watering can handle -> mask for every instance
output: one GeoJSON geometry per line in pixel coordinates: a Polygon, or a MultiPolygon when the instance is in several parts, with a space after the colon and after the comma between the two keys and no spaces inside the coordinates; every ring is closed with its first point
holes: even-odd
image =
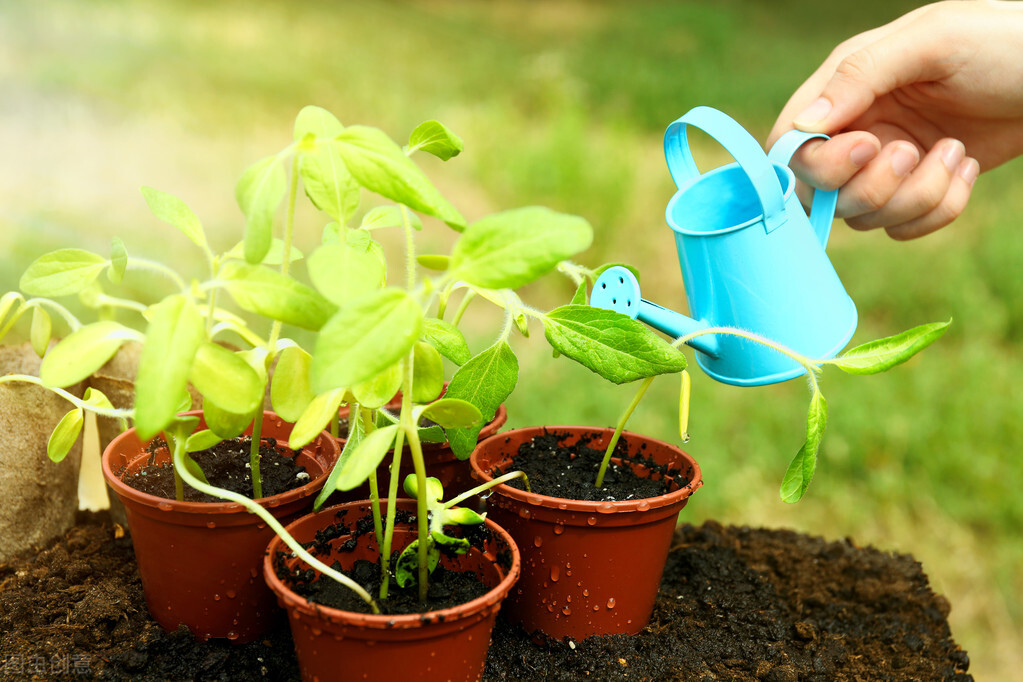
{"type": "MultiPolygon", "coordinates": [[[[822,247],[826,247],[833,222],[838,193],[838,189],[830,191],[815,190],[809,217],[814,231],[822,247]]],[[[768,154],[768,158],[775,163],[788,166],[790,161],[796,150],[809,140],[817,138],[828,139],[828,136],[820,133],[809,133],[797,130],[790,130],[776,141],[768,154]]]]}
{"type": "Polygon", "coordinates": [[[770,232],[784,224],[787,219],[781,186],[772,164],[757,140],[739,124],[727,115],[713,108],[702,106],[692,109],[669,126],[665,133],[664,144],[665,154],[670,173],[677,186],[701,175],[693,157],[687,140],[686,127],[691,124],[709,134],[726,149],[748,176],[758,196],[763,212],[766,232],[770,232]]]}

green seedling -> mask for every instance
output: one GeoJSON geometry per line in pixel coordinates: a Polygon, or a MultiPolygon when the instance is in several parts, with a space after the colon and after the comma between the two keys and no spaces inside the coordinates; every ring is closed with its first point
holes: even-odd
{"type": "MultiPolygon", "coordinates": [[[[805,441],[787,468],[780,489],[780,496],[786,502],[793,503],[799,501],[806,491],[815,473],[818,453],[827,422],[828,414],[827,403],[821,391],[818,376],[825,366],[834,366],[850,374],[872,374],[879,373],[905,362],[941,337],[952,323],[948,322],[924,324],[895,335],[861,344],[834,358],[826,359],[811,359],[761,336],[737,329],[724,327],[708,328],[674,340],[671,345],[678,348],[697,336],[707,334],[730,334],[764,345],[796,361],[805,369],[811,397],[807,416],[805,441]]],[[[634,397],[622,414],[606,451],[595,482],[596,487],[600,488],[614,449],[628,421],[655,377],[648,377],[640,385],[634,397]]],[[[681,385],[678,420],[680,437],[683,442],[689,442],[688,422],[690,394],[690,376],[684,368],[681,372],[681,385]]]]}

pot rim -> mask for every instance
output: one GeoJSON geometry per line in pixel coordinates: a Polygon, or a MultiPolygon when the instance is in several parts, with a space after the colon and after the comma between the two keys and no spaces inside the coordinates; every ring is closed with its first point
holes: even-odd
{"type": "MultiPolygon", "coordinates": [[[[392,630],[405,630],[422,627],[436,623],[451,623],[471,617],[501,603],[519,577],[521,570],[521,557],[520,552],[512,537],[505,529],[486,517],[486,526],[501,538],[512,554],[512,564],[500,582],[481,596],[468,602],[444,609],[411,614],[370,614],[348,611],[314,603],[298,595],[279,579],[273,567],[273,558],[283,543],[278,535],[274,535],[264,556],[263,569],[265,582],[284,604],[285,609],[298,611],[303,615],[326,620],[330,622],[367,629],[392,630]]],[[[321,516],[331,520],[339,510],[362,505],[369,507],[371,500],[358,500],[328,507],[304,516],[285,527],[290,534],[293,527],[312,516],[321,516]]],[[[396,501],[398,505],[416,504],[416,499],[400,498],[396,501]]],[[[381,509],[386,508],[387,500],[381,499],[381,509]]]]}
{"type": "MultiPolygon", "coordinates": [[[[125,441],[138,440],[136,429],[132,427],[115,437],[103,452],[101,457],[102,471],[107,483],[119,497],[126,498],[140,505],[165,511],[198,514],[229,514],[241,511],[247,512],[243,506],[234,502],[200,502],[180,501],[154,495],[138,490],[127,484],[112,469],[111,460],[115,453],[125,448],[125,441]]],[[[330,472],[331,465],[323,473],[311,479],[309,483],[276,495],[259,498],[255,501],[265,508],[273,509],[309,496],[321,488],[330,472]]],[[[321,432],[313,441],[299,450],[305,452],[315,445],[333,452],[335,462],[340,453],[340,445],[326,432],[321,432]]],[[[273,411],[263,411],[264,424],[269,419],[283,419],[273,411]]],[[[202,416],[201,409],[180,413],[184,416],[202,416]]],[[[142,447],[149,444],[149,440],[142,447]]]]}
{"type": "MultiPolygon", "coordinates": [[[[656,497],[614,501],[587,501],[562,498],[527,492],[502,483],[494,487],[493,491],[524,504],[562,511],[580,512],[586,514],[613,514],[629,512],[646,512],[678,504],[687,498],[703,485],[702,473],[699,465],[693,457],[679,447],[658,439],[635,432],[623,431],[622,436],[632,442],[642,442],[654,447],[671,450],[680,456],[680,465],[691,465],[693,474],[689,482],[675,490],[656,497]]],[[[597,433],[610,438],[615,429],[607,427],[595,427],[572,425],[550,425],[516,428],[497,434],[479,442],[469,459],[474,473],[482,482],[492,481],[493,477],[479,465],[479,454],[490,448],[499,449],[503,439],[521,435],[533,436],[560,432],[572,434],[597,433]]],[[[633,465],[645,468],[641,463],[632,462],[633,465]]],[[[513,461],[514,456],[505,456],[506,460],[513,461]]]]}

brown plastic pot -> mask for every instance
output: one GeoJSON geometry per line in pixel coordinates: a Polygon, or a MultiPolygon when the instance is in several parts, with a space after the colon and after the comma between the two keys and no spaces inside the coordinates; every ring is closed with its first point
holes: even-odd
{"type": "MultiPolygon", "coordinates": [[[[105,480],[124,504],[147,603],[151,615],[165,630],[172,631],[184,623],[197,639],[224,638],[242,643],[260,637],[280,615],[275,600],[259,574],[265,549],[274,533],[256,516],[234,502],[180,502],[144,493],[122,482],[121,476],[147,465],[150,456],[133,427],[113,440],[103,453],[102,463],[105,480]]],[[[297,455],[297,461],[311,475],[309,484],[258,501],[283,523],[288,523],[310,510],[314,498],[340,453],[336,440],[323,432],[297,455]]],[[[264,412],[261,434],[286,443],[292,427],[272,412],[264,412]]],[[[166,447],[156,451],[155,463],[171,461],[166,447]]]]}
{"type": "MultiPolygon", "coordinates": [[[[468,460],[459,460],[447,443],[430,443],[424,442],[422,446],[425,468],[428,476],[438,478],[443,486],[445,493],[445,499],[450,499],[472,488],[475,484],[472,475],[472,470],[468,460]]],[[[493,419],[483,426],[478,437],[480,441],[496,433],[507,421],[507,408],[502,404],[498,408],[493,419]]],[[[377,472],[381,488],[381,496],[385,495],[391,461],[394,453],[386,455],[377,472]]],[[[352,491],[343,493],[343,499],[331,497],[331,502],[359,499],[367,499],[370,495],[368,482],[352,491]]],[[[407,475],[414,472],[414,467],[409,449],[405,447],[402,456],[399,477],[399,488],[407,475]]],[[[400,394],[386,406],[390,410],[400,409],[400,394]]],[[[348,418],[348,406],[343,406],[340,412],[341,418],[348,418]]],[[[340,439],[342,446],[345,439],[340,439]]]]}
{"type": "MultiPolygon", "coordinates": [[[[637,634],[649,621],[678,516],[691,494],[703,484],[700,469],[693,457],[669,443],[626,431],[623,435],[630,457],[638,454],[680,471],[680,478],[671,482],[671,492],[654,498],[612,502],[579,501],[528,493],[501,483],[488,500],[488,517],[509,531],[522,552],[522,577],[506,603],[505,616],[531,633],[539,631],[551,637],[579,640],[598,634],[637,634]]],[[[479,444],[470,459],[475,475],[483,481],[515,469],[514,460],[521,444],[543,434],[557,434],[563,444],[571,444],[586,436],[591,447],[601,449],[607,446],[614,430],[572,426],[551,426],[517,429],[498,434],[479,444]]],[[[631,461],[632,470],[644,478],[654,475],[649,468],[631,461]]]]}
{"type": "MultiPolygon", "coordinates": [[[[492,629],[500,606],[520,574],[519,552],[508,533],[489,519],[485,522],[493,535],[483,551],[474,548],[461,557],[442,556],[442,565],[453,570],[474,571],[491,590],[477,599],[452,608],[418,614],[396,615],[373,615],[340,610],[308,602],[294,592],[278,576],[276,567],[281,561],[290,568],[308,568],[276,537],[271,543],[263,565],[265,580],[289,613],[291,628],[303,680],[478,680],[482,678],[492,629]]],[[[287,529],[301,544],[313,541],[318,531],[341,523],[351,527],[370,513],[369,500],[334,506],[306,516],[291,524],[287,529]]],[[[329,566],[337,559],[344,570],[350,568],[358,558],[378,562],[379,550],[373,532],[359,536],[354,550],[342,551],[338,548],[350,538],[347,534],[330,540],[330,554],[317,556],[329,566]]],[[[416,538],[416,528],[398,526],[395,530],[394,547],[401,550],[416,538]]],[[[399,508],[416,513],[415,500],[398,500],[399,508]]]]}

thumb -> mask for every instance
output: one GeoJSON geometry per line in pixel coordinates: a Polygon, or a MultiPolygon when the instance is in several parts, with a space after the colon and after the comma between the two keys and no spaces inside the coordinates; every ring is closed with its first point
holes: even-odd
{"type": "Polygon", "coordinates": [[[796,128],[809,132],[834,133],[843,129],[865,113],[878,98],[901,87],[923,80],[934,80],[927,72],[932,63],[928,58],[925,47],[903,33],[885,36],[849,53],[839,61],[833,73],[818,97],[792,120],[796,128]]]}

